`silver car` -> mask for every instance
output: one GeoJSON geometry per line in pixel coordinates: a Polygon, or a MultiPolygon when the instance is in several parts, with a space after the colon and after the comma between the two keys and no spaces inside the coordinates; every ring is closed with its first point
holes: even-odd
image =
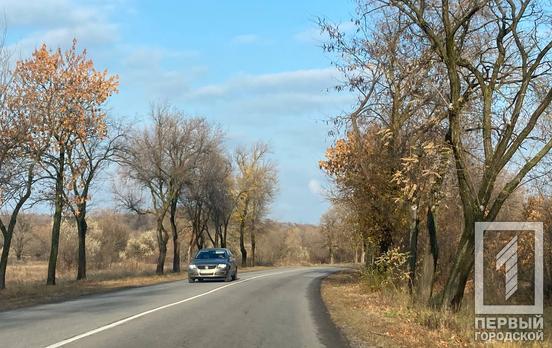
{"type": "Polygon", "coordinates": [[[209,248],[199,250],[195,257],[188,267],[188,279],[191,284],[196,280],[201,281],[205,279],[220,279],[228,282],[237,279],[238,268],[235,259],[230,250],[223,248],[209,248]]]}

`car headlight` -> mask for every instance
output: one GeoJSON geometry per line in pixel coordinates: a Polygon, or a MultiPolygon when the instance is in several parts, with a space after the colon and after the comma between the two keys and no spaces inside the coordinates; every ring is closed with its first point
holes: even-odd
{"type": "Polygon", "coordinates": [[[197,266],[192,264],[187,267],[190,269],[197,269],[197,266]]]}
{"type": "Polygon", "coordinates": [[[217,268],[224,269],[228,266],[225,264],[219,264],[218,263],[217,268]]]}

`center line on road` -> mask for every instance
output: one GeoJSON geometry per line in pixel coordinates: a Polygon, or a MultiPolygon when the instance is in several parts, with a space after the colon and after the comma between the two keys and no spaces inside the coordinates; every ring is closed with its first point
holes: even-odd
{"type": "Polygon", "coordinates": [[[101,327],[92,330],[72,337],[56,343],[47,346],[44,348],[57,348],[95,334],[118,326],[157,311],[161,310],[187,302],[207,295],[231,286],[237,285],[249,281],[260,278],[292,272],[299,270],[290,270],[266,274],[256,276],[228,284],[194,296],[175,302],[142,312],[101,327]]]}

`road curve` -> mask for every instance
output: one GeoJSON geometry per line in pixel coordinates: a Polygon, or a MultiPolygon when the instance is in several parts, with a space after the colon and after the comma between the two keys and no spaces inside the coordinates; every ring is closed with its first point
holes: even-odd
{"type": "Polygon", "coordinates": [[[191,284],[181,281],[84,297],[74,300],[0,313],[0,346],[5,347],[183,347],[309,347],[347,347],[347,342],[331,321],[320,296],[320,280],[337,268],[290,268],[240,274],[239,279],[231,283],[209,282],[191,284]]]}

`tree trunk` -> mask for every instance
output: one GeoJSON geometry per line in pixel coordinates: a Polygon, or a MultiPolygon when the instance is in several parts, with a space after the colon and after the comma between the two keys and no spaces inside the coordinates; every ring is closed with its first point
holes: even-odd
{"type": "Polygon", "coordinates": [[[0,218],[0,230],[4,239],[4,245],[3,243],[2,253],[0,257],[0,290],[5,288],[6,283],[5,282],[8,259],[9,254],[14,231],[17,221],[17,217],[21,209],[31,194],[31,188],[32,188],[34,164],[29,168],[27,177],[26,188],[25,193],[20,197],[11,215],[9,223],[7,227],[4,224],[0,218]]]}
{"type": "Polygon", "coordinates": [[[5,283],[7,266],[10,247],[11,245],[12,237],[13,233],[3,233],[4,241],[4,243],[0,260],[0,289],[5,289],[5,283]]]}
{"type": "Polygon", "coordinates": [[[159,250],[159,254],[157,263],[156,274],[160,275],[164,274],[164,266],[166,258],[167,250],[167,246],[168,236],[164,228],[163,223],[163,218],[158,218],[157,225],[157,235],[159,250]]]}
{"type": "Polygon", "coordinates": [[[86,241],[87,227],[86,216],[84,212],[81,212],[81,215],[76,219],[78,232],[78,263],[77,280],[81,280],[86,279],[87,275],[86,274],[86,241]]]}
{"type": "Polygon", "coordinates": [[[364,265],[366,261],[366,253],[365,244],[363,241],[361,244],[361,248],[360,263],[364,265]]]}
{"type": "Polygon", "coordinates": [[[192,261],[193,253],[193,248],[196,243],[197,234],[196,231],[195,227],[192,227],[192,231],[190,237],[187,250],[187,260],[188,264],[192,261]]]}
{"type": "Polygon", "coordinates": [[[390,228],[386,226],[383,229],[381,238],[379,242],[379,249],[380,255],[382,255],[388,252],[393,243],[391,232],[390,228]]]}
{"type": "Polygon", "coordinates": [[[224,238],[221,238],[220,243],[220,247],[222,248],[226,248],[227,246],[226,242],[226,238],[222,237],[224,238]]]}
{"type": "Polygon", "coordinates": [[[411,209],[412,217],[410,229],[409,248],[409,279],[408,284],[410,293],[412,293],[415,284],[416,276],[417,254],[419,228],[418,207],[414,205],[411,209]]]}
{"type": "Polygon", "coordinates": [[[61,151],[59,159],[59,167],[56,179],[55,196],[55,209],[53,218],[53,222],[51,240],[51,245],[48,268],[47,279],[47,285],[55,285],[56,277],[56,271],[58,252],[63,206],[64,175],[63,175],[65,160],[65,155],[61,151]]]}
{"type": "Polygon", "coordinates": [[[245,225],[247,214],[249,201],[250,200],[246,199],[244,208],[240,222],[239,232],[240,238],[241,263],[242,268],[247,266],[247,251],[245,245],[245,240],[244,236],[245,232],[245,225]]]}
{"type": "Polygon", "coordinates": [[[204,233],[203,229],[201,229],[196,239],[196,245],[198,249],[199,250],[203,249],[205,244],[205,241],[203,231],[204,233]]]}
{"type": "Polygon", "coordinates": [[[53,223],[51,239],[51,245],[49,259],[47,278],[47,285],[55,285],[56,277],[56,271],[59,241],[61,225],[62,213],[62,209],[61,197],[59,198],[56,197],[55,208],[53,219],[53,223]]]}
{"type": "Polygon", "coordinates": [[[222,248],[226,248],[227,246],[227,236],[228,226],[230,219],[229,217],[228,219],[226,219],[224,223],[222,235],[221,239],[220,244],[222,248]]]}
{"type": "Polygon", "coordinates": [[[367,255],[370,250],[370,246],[369,244],[370,242],[368,236],[366,232],[364,232],[363,235],[363,249],[364,261],[364,265],[366,268],[371,267],[373,263],[372,261],[372,257],[369,255],[367,255]]]}
{"type": "Polygon", "coordinates": [[[242,267],[246,267],[247,265],[247,250],[245,246],[243,233],[244,233],[242,229],[240,227],[240,242],[241,260],[241,265],[242,267]]]}
{"type": "Polygon", "coordinates": [[[164,274],[164,267],[167,251],[166,243],[164,244],[159,246],[159,253],[156,270],[156,274],[160,275],[164,274]]]}
{"type": "MultiPolygon", "coordinates": [[[[187,254],[187,263],[189,264],[191,262],[193,247],[193,241],[190,241],[189,245],[188,243],[187,254]]],[[[193,240],[193,236],[191,239],[193,240]]]]}
{"type": "Polygon", "coordinates": [[[204,232],[206,233],[209,240],[206,242],[209,242],[210,241],[213,248],[216,248],[218,244],[216,241],[216,239],[217,233],[215,229],[215,237],[214,239],[209,231],[209,227],[207,221],[204,225],[204,232]]]}
{"type": "Polygon", "coordinates": [[[430,254],[431,260],[433,265],[431,273],[431,282],[429,294],[429,298],[431,298],[433,294],[433,288],[435,281],[435,277],[438,261],[439,251],[438,247],[437,232],[436,220],[435,219],[434,212],[435,206],[429,206],[427,212],[427,223],[428,233],[430,248],[430,254]]]}
{"type": "Polygon", "coordinates": [[[251,242],[251,265],[253,268],[256,264],[256,235],[255,228],[256,227],[252,226],[250,234],[251,242]]]}
{"type": "Polygon", "coordinates": [[[457,257],[456,257],[448,278],[441,301],[441,305],[450,308],[455,311],[460,309],[461,304],[463,297],[466,283],[474,263],[474,245],[475,223],[477,214],[472,211],[468,211],[465,207],[464,212],[464,229],[458,248],[457,257]]]}
{"type": "Polygon", "coordinates": [[[181,255],[180,251],[181,247],[181,244],[178,238],[178,236],[173,236],[173,249],[174,247],[173,254],[173,265],[172,272],[177,273],[181,272],[181,255]]]}
{"type": "Polygon", "coordinates": [[[427,218],[426,216],[429,246],[426,251],[423,261],[423,272],[421,278],[417,284],[418,296],[432,306],[434,305],[433,293],[433,289],[435,281],[435,277],[438,260],[437,228],[436,228],[433,208],[430,204],[427,209],[427,218]]]}
{"type": "Polygon", "coordinates": [[[170,221],[171,229],[173,244],[173,259],[172,272],[177,273],[181,272],[180,257],[180,242],[176,222],[177,200],[173,200],[171,204],[170,211],[170,221]]]}

